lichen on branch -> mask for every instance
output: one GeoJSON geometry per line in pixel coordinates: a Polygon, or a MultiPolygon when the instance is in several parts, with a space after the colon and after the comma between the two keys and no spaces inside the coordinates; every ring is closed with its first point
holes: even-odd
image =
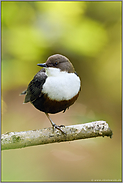
{"type": "Polygon", "coordinates": [[[2,150],[14,149],[27,147],[32,146],[41,145],[51,143],[70,141],[76,140],[89,138],[98,137],[103,136],[101,137],[107,136],[112,137],[112,130],[110,129],[108,124],[104,121],[94,121],[96,122],[91,122],[83,124],[72,125],[63,127],[61,127],[64,131],[66,134],[67,135],[64,134],[60,131],[56,129],[54,131],[52,127],[48,128],[34,130],[17,132],[8,132],[4,134],[1,135],[1,144],[2,150]]]}

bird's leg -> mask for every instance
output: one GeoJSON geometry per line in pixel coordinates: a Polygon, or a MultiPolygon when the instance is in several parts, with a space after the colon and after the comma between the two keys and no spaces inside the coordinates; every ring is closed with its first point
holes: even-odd
{"type": "MultiPolygon", "coordinates": [[[[59,130],[64,134],[66,135],[66,133],[60,128],[61,127],[57,125],[50,119],[52,118],[50,118],[48,113],[45,113],[51,123],[53,127],[53,130],[55,128],[59,130]]],[[[61,124],[61,126],[62,126],[62,125],[61,124]]]]}

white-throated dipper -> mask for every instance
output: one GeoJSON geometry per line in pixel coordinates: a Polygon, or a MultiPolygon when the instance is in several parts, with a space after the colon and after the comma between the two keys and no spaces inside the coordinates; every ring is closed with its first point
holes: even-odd
{"type": "Polygon", "coordinates": [[[65,112],[65,110],[75,102],[78,97],[80,90],[81,86],[81,82],[79,77],[75,71],[75,70],[72,64],[69,60],[69,59],[64,56],[59,54],[56,54],[51,56],[47,59],[46,63],[41,63],[36,65],[43,67],[34,77],[32,81],[29,84],[27,90],[23,91],[21,94],[22,95],[26,94],[25,98],[24,103],[30,102],[39,110],[45,112],[53,127],[54,128],[56,128],[65,134],[65,133],[61,128],[62,124],[61,126],[57,126],[50,118],[48,114],[49,113],[53,113],[51,114],[57,113],[62,111],[65,112]]]}

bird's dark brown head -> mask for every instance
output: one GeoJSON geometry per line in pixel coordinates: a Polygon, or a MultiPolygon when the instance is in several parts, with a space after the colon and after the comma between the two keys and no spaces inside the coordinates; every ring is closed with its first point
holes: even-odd
{"type": "Polygon", "coordinates": [[[46,63],[42,64],[37,64],[40,66],[45,67],[49,67],[58,68],[62,71],[67,71],[69,73],[74,73],[75,72],[74,68],[72,64],[69,60],[69,59],[64,56],[59,54],[56,54],[51,56],[47,59],[46,63]]]}

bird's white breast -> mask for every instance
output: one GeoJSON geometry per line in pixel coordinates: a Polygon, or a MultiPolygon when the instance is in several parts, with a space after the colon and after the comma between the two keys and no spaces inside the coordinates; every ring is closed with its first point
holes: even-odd
{"type": "Polygon", "coordinates": [[[80,80],[78,76],[76,74],[72,73],[67,73],[66,71],[62,71],[62,73],[59,69],[53,68],[47,68],[46,71],[46,73],[48,76],[45,83],[44,83],[42,91],[43,93],[47,94],[50,99],[58,101],[67,100],[71,99],[72,98],[76,95],[77,95],[80,89],[80,80]]]}

